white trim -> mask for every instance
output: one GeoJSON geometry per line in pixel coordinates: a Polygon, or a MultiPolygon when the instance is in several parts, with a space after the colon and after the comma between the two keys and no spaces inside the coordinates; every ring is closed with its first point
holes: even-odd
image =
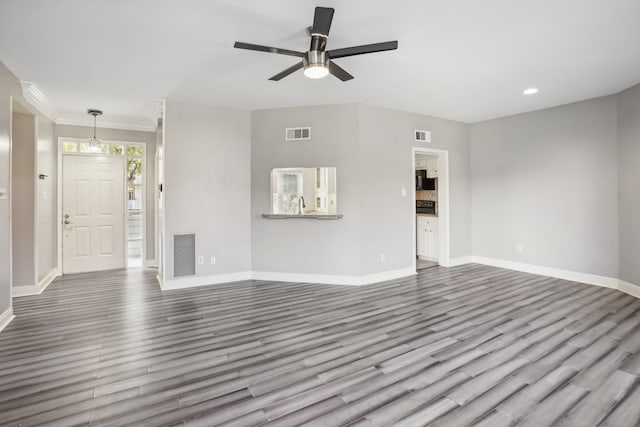
{"type": "Polygon", "coordinates": [[[450,258],[448,264],[440,263],[441,266],[446,267],[453,267],[462,265],[467,264],[473,262],[472,260],[472,256],[465,256],[461,257],[455,258],[450,258]]]}
{"type": "Polygon", "coordinates": [[[472,256],[470,262],[534,274],[563,279],[586,284],[615,289],[634,297],[640,298],[640,287],[620,279],[597,275],[584,273],[561,269],[498,259],[476,256],[472,256]]]}
{"type": "Polygon", "coordinates": [[[637,286],[628,282],[622,280],[618,280],[618,285],[617,289],[629,295],[633,296],[637,298],[640,298],[640,286],[637,286]]]}
{"type": "Polygon", "coordinates": [[[33,162],[34,166],[33,197],[33,249],[34,247],[33,254],[33,282],[37,283],[40,272],[39,258],[40,252],[39,238],[40,234],[39,217],[40,211],[39,182],[40,180],[38,176],[40,173],[39,152],[38,148],[39,142],[39,134],[40,128],[38,115],[34,115],[33,118],[34,145],[33,162]]]}
{"type": "Polygon", "coordinates": [[[395,270],[387,271],[360,276],[338,275],[330,275],[299,273],[269,272],[259,271],[251,271],[205,276],[194,276],[183,278],[164,281],[158,276],[157,279],[162,290],[181,289],[202,286],[213,285],[246,280],[253,280],[274,281],[296,283],[309,283],[335,285],[358,286],[364,285],[413,276],[417,272],[412,268],[406,268],[395,270]]]}
{"type": "Polygon", "coordinates": [[[158,267],[158,263],[157,259],[147,259],[143,260],[143,267],[148,268],[156,268],[158,267]]]}
{"type": "Polygon", "coordinates": [[[252,273],[252,279],[257,280],[276,281],[302,283],[329,284],[334,285],[359,286],[412,276],[416,274],[416,270],[410,267],[401,269],[380,272],[362,276],[313,274],[254,271],[252,273]]]}
{"type": "Polygon", "coordinates": [[[18,297],[34,295],[38,295],[42,293],[53,281],[58,275],[58,270],[54,268],[37,284],[33,285],[15,286],[13,288],[13,296],[18,297]]]}
{"type": "Polygon", "coordinates": [[[47,98],[37,85],[34,82],[20,81],[22,92],[24,99],[40,113],[52,122],[56,122],[57,111],[51,107],[47,98]]]}
{"type": "MultiPolygon", "coordinates": [[[[117,118],[102,116],[99,122],[98,128],[104,128],[124,130],[140,131],[151,132],[155,130],[157,125],[150,120],[140,119],[142,120],[134,120],[123,118],[117,118]]],[[[79,115],[71,114],[64,114],[56,118],[55,123],[61,125],[66,125],[86,127],[93,127],[93,122],[89,119],[88,119],[86,114],[79,115]]]]}
{"type": "Polygon", "coordinates": [[[9,307],[9,308],[5,310],[1,315],[0,313],[0,332],[16,317],[13,313],[13,307],[9,307]]]}
{"type": "Polygon", "coordinates": [[[281,282],[302,283],[311,283],[335,285],[342,285],[357,286],[361,284],[360,277],[358,276],[328,275],[319,274],[297,273],[276,272],[252,271],[252,277],[254,280],[277,281],[281,282]]]}
{"type": "MultiPolygon", "coordinates": [[[[11,316],[13,316],[12,300],[13,300],[13,212],[13,131],[13,108],[14,96],[9,96],[9,147],[8,156],[9,160],[8,181],[8,220],[9,218],[8,249],[9,257],[8,261],[9,275],[8,273],[9,285],[9,303],[11,312],[11,316]]],[[[6,321],[5,325],[3,320],[0,329],[1,331],[12,319],[6,321]]],[[[5,318],[6,310],[0,317],[0,319],[5,318]]]]}
{"type": "Polygon", "coordinates": [[[231,273],[225,274],[202,276],[194,276],[176,279],[167,280],[160,284],[162,290],[169,290],[190,288],[194,287],[212,285],[252,279],[252,274],[249,270],[245,272],[231,273]]]}
{"type": "Polygon", "coordinates": [[[474,256],[472,258],[473,262],[480,264],[502,268],[530,273],[540,275],[563,279],[593,285],[617,289],[619,280],[613,278],[561,269],[498,259],[484,257],[474,256]]]}
{"type": "Polygon", "coordinates": [[[415,268],[406,268],[400,269],[387,271],[366,275],[360,277],[361,285],[365,285],[375,283],[403,278],[416,275],[417,274],[415,268]]]}
{"type": "MultiPolygon", "coordinates": [[[[163,281],[160,275],[156,276],[161,289],[165,290],[182,289],[241,281],[250,280],[274,281],[296,283],[306,283],[353,286],[360,286],[413,276],[417,273],[413,267],[400,269],[360,276],[338,275],[253,271],[204,276],[193,276],[185,278],[163,281]]],[[[640,299],[640,287],[618,279],[554,268],[491,258],[471,256],[449,259],[449,264],[443,267],[452,267],[470,263],[474,263],[550,277],[558,278],[581,283],[615,289],[640,299]]]]}
{"type": "MultiPolygon", "coordinates": [[[[450,265],[450,239],[449,176],[449,164],[448,151],[440,149],[413,146],[411,149],[411,171],[412,175],[411,180],[413,190],[415,179],[415,164],[416,154],[422,154],[436,156],[438,157],[438,200],[437,204],[438,218],[438,235],[439,245],[437,262],[441,265],[446,266],[450,265]]],[[[415,197],[412,197],[412,205],[411,219],[413,226],[413,255],[412,259],[414,271],[416,267],[417,251],[417,241],[416,208],[415,197]]],[[[413,194],[414,190],[410,192],[413,194]]]]}
{"type": "Polygon", "coordinates": [[[62,264],[63,260],[62,251],[62,198],[62,169],[63,155],[61,147],[62,147],[63,138],[58,136],[56,145],[57,157],[57,176],[56,187],[57,209],[56,216],[53,221],[56,225],[57,233],[57,269],[60,274],[63,274],[62,264]]]}

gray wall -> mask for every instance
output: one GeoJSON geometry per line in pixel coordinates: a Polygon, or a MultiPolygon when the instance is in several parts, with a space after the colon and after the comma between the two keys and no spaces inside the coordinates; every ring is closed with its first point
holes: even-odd
{"type": "Polygon", "coordinates": [[[470,255],[469,168],[468,125],[421,115],[369,106],[353,104],[266,110],[252,112],[252,242],[254,270],[294,273],[342,275],[363,275],[411,267],[413,260],[415,214],[412,203],[414,183],[411,147],[422,145],[413,141],[413,129],[431,130],[434,143],[421,146],[449,150],[451,175],[451,257],[470,255]],[[263,219],[260,214],[270,212],[270,170],[276,167],[311,167],[316,166],[337,166],[337,211],[345,216],[338,221],[286,220],[263,219]],[[284,128],[311,125],[311,140],[303,142],[284,142],[284,128]],[[407,189],[407,197],[401,197],[401,188],[407,189]],[[387,256],[384,262],[379,259],[382,252],[387,256]]]}
{"type": "Polygon", "coordinates": [[[57,146],[54,131],[54,126],[52,122],[44,117],[37,116],[37,159],[35,175],[43,174],[48,176],[43,180],[36,179],[37,196],[36,200],[37,222],[37,246],[36,250],[38,255],[38,282],[57,267],[57,210],[56,195],[57,189],[56,185],[57,177],[57,146]]]}
{"type": "MultiPolygon", "coordinates": [[[[146,144],[146,172],[145,176],[146,182],[145,194],[146,203],[145,207],[146,211],[146,260],[153,260],[155,257],[155,243],[154,186],[155,150],[156,132],[152,132],[104,128],[98,128],[97,133],[98,138],[109,141],[137,142],[146,144]]],[[[93,134],[93,128],[89,127],[62,125],[55,124],[56,141],[57,137],[90,138],[93,134]]]]}
{"type": "Polygon", "coordinates": [[[196,265],[196,274],[200,276],[251,271],[250,172],[250,113],[241,111],[175,102],[168,99],[166,107],[164,161],[165,233],[168,265],[164,272],[166,279],[172,275],[171,257],[172,233],[196,232],[196,256],[204,256],[205,265],[196,265]],[[216,265],[210,265],[211,256],[216,256],[216,265]]]}
{"type": "Polygon", "coordinates": [[[359,195],[364,190],[359,182],[358,117],[358,105],[344,105],[278,109],[256,111],[251,114],[251,194],[252,250],[253,270],[258,271],[315,274],[360,275],[360,216],[359,195]],[[270,175],[271,169],[281,167],[318,167],[337,167],[337,212],[345,215],[342,219],[329,221],[307,220],[274,220],[262,218],[261,214],[271,212],[270,175]],[[284,141],[285,127],[311,126],[311,141],[284,141]]]}
{"type": "MultiPolygon", "coordinates": [[[[10,182],[11,119],[12,121],[11,108],[12,98],[21,93],[20,84],[14,75],[0,61],[0,188],[9,189],[10,182]]],[[[10,209],[9,198],[0,200],[0,314],[11,307],[11,273],[10,250],[10,209]]]]}
{"type": "Polygon", "coordinates": [[[619,192],[620,202],[619,209],[620,261],[619,265],[620,279],[636,285],[640,285],[640,264],[639,260],[640,252],[640,158],[640,84],[623,92],[618,95],[619,179],[619,192]]]}
{"type": "Polygon", "coordinates": [[[365,105],[359,105],[359,139],[360,185],[363,190],[359,194],[360,202],[361,270],[363,274],[412,267],[414,251],[414,227],[415,215],[414,208],[415,188],[411,147],[434,148],[448,151],[449,162],[450,212],[450,254],[451,258],[471,255],[470,224],[469,129],[468,125],[438,118],[365,105]],[[431,143],[414,142],[414,129],[431,131],[431,143]],[[401,197],[401,188],[407,189],[407,197],[401,197]],[[387,256],[384,263],[380,261],[382,252],[387,256]]]}
{"type": "Polygon", "coordinates": [[[615,95],[471,125],[472,249],[474,255],[514,261],[612,277],[617,277],[618,270],[617,123],[616,113],[617,101],[615,95]],[[515,244],[522,244],[523,254],[515,253],[515,244]]]}
{"type": "Polygon", "coordinates": [[[35,221],[35,184],[36,134],[36,120],[33,115],[13,113],[12,136],[12,236],[13,286],[35,285],[37,273],[35,269],[35,242],[36,238],[35,221]]]}

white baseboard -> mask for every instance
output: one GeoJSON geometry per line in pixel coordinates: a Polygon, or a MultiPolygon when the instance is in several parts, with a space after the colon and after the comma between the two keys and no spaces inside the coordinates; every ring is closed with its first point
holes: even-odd
{"type": "Polygon", "coordinates": [[[453,267],[462,265],[467,264],[473,262],[471,256],[465,256],[456,258],[451,258],[445,263],[440,263],[441,266],[448,267],[453,267]]]}
{"type": "Polygon", "coordinates": [[[640,287],[622,280],[619,280],[618,286],[617,289],[625,293],[640,299],[640,287]]]}
{"type": "Polygon", "coordinates": [[[30,285],[14,286],[12,290],[12,296],[17,297],[41,294],[51,283],[58,275],[58,271],[57,268],[53,268],[38,284],[30,285]]]}
{"type": "Polygon", "coordinates": [[[259,271],[252,271],[252,277],[254,280],[277,281],[283,282],[302,283],[313,283],[337,285],[347,285],[356,286],[361,284],[358,276],[328,275],[317,274],[297,273],[271,272],[259,271]]]}
{"type": "Polygon", "coordinates": [[[182,289],[194,287],[212,285],[247,280],[251,280],[252,276],[251,271],[243,272],[203,276],[192,276],[176,279],[166,280],[160,283],[162,290],[167,290],[182,289]]]}
{"type": "Polygon", "coordinates": [[[204,276],[192,276],[178,279],[174,279],[163,281],[161,277],[157,277],[158,282],[162,290],[182,289],[194,287],[212,285],[247,280],[279,281],[297,283],[310,283],[353,286],[358,286],[406,277],[417,274],[413,268],[406,268],[359,276],[331,275],[254,271],[204,276]]]}
{"type": "Polygon", "coordinates": [[[360,277],[361,283],[359,284],[364,285],[398,279],[411,276],[417,274],[415,269],[411,267],[412,268],[407,268],[388,271],[366,275],[360,277]]]}
{"type": "MultiPolygon", "coordinates": [[[[413,268],[405,268],[360,276],[344,275],[332,275],[254,271],[204,276],[194,276],[163,281],[161,277],[157,276],[158,282],[162,290],[181,289],[247,280],[256,280],[339,285],[358,286],[398,279],[411,276],[417,274],[413,268]]],[[[478,256],[466,256],[450,259],[446,267],[452,267],[470,263],[475,263],[545,276],[563,279],[581,283],[616,289],[635,297],[640,298],[640,287],[618,279],[614,278],[524,263],[478,256]]]]}
{"type": "Polygon", "coordinates": [[[158,266],[158,261],[155,259],[150,259],[148,260],[144,260],[143,263],[143,267],[148,268],[157,268],[158,266]]]}
{"type": "Polygon", "coordinates": [[[0,332],[16,317],[13,313],[13,309],[14,308],[10,307],[9,308],[5,310],[1,315],[0,313],[0,332]]]}
{"type": "Polygon", "coordinates": [[[276,281],[300,283],[328,284],[333,285],[358,286],[406,277],[417,274],[414,268],[406,268],[396,270],[386,271],[362,276],[348,275],[329,275],[315,274],[254,271],[252,274],[254,280],[276,281]]]}
{"type": "Polygon", "coordinates": [[[582,283],[615,289],[640,299],[640,287],[621,280],[620,279],[560,269],[505,260],[475,256],[471,256],[471,262],[491,266],[551,277],[582,283]]]}
{"type": "Polygon", "coordinates": [[[618,279],[602,276],[549,267],[511,261],[484,257],[473,256],[471,261],[476,263],[491,266],[513,270],[568,280],[583,283],[616,289],[618,285],[618,279]]]}

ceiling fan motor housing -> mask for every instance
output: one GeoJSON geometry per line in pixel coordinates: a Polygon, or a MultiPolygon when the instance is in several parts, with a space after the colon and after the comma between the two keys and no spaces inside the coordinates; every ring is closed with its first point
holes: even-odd
{"type": "Polygon", "coordinates": [[[312,50],[305,53],[303,59],[304,68],[315,67],[328,67],[329,63],[329,57],[325,51],[312,50]]]}

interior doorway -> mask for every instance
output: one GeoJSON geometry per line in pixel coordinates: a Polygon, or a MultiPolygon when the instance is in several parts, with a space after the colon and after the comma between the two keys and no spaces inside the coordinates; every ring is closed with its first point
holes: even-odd
{"type": "Polygon", "coordinates": [[[449,187],[448,164],[448,152],[444,150],[418,147],[412,147],[412,170],[415,181],[415,194],[412,215],[412,222],[414,225],[413,260],[415,271],[439,265],[449,266],[449,187]]]}

